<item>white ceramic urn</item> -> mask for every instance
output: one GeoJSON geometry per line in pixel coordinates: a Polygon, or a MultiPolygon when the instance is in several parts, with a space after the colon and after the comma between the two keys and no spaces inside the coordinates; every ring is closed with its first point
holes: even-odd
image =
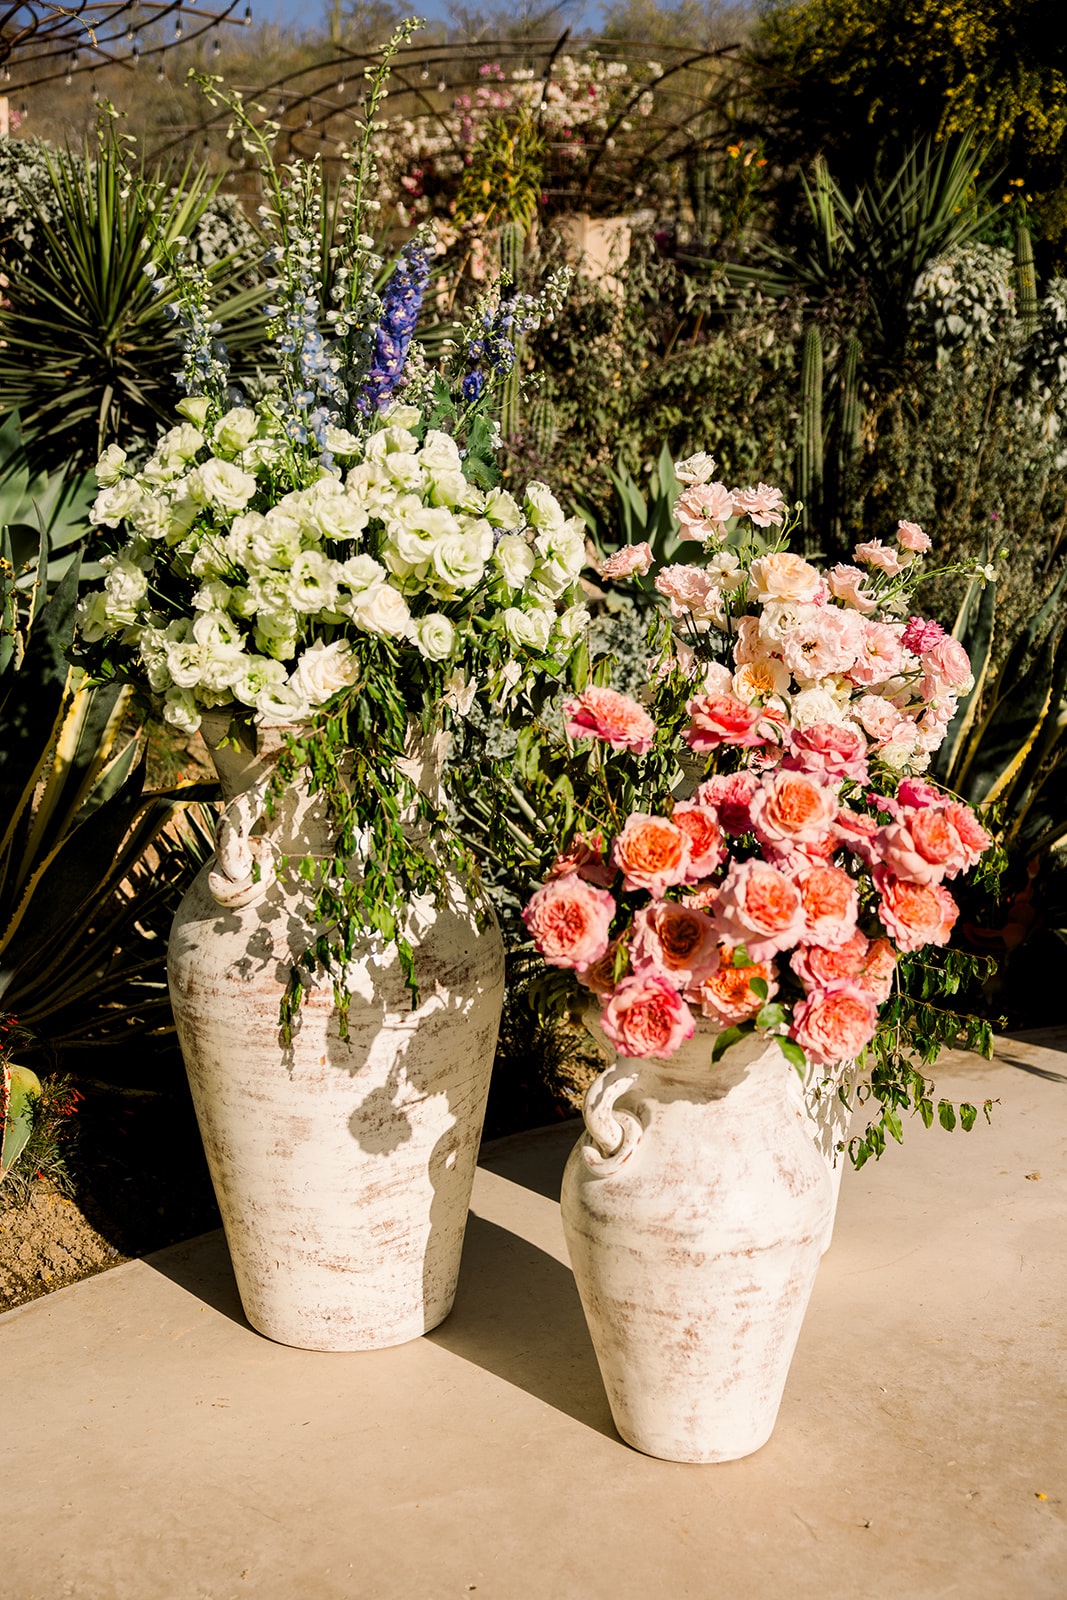
{"type": "MultiPolygon", "coordinates": [[[[369,942],[350,970],[349,1034],[342,1041],[331,987],[325,983],[305,995],[289,1046],[279,1030],[279,1005],[293,964],[311,942],[310,895],[295,877],[274,868],[278,857],[329,853],[329,831],[321,800],[296,787],[287,793],[268,824],[262,798],[272,762],[271,743],[262,739],[259,754],[215,751],[227,807],[219,826],[215,854],[196,879],[174,919],[168,959],[172,1003],[195,1106],[244,1309],[253,1327],[280,1343],[316,1350],[365,1350],[404,1343],[442,1322],[453,1301],[503,997],[503,945],[496,923],[481,926],[462,884],[451,879],[446,904],[413,901],[407,923],[420,988],[414,1009],[394,947],[369,942]]],[[[216,746],[227,724],[204,729],[216,746]]]]}
{"type": "Polygon", "coordinates": [[[626,1441],[650,1455],[674,1461],[708,1463],[732,1460],[758,1450],[772,1431],[815,1277],[832,1205],[831,1173],[812,1140],[803,1106],[789,1079],[796,1074],[773,1041],[745,1038],[712,1066],[713,1028],[699,1021],[694,1037],[668,1060],[620,1059],[597,1080],[585,1098],[586,1131],[566,1166],[561,1199],[563,1231],[617,1429],[626,1441]]]}

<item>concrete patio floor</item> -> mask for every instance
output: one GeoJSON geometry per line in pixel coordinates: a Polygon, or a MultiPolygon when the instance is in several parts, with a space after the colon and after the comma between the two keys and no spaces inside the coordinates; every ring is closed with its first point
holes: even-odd
{"type": "Polygon", "coordinates": [[[936,1075],[941,1094],[1001,1102],[970,1134],[909,1126],[904,1145],[858,1173],[846,1170],[835,1239],[822,1265],[774,1436],[754,1457],[721,1467],[677,1466],[642,1457],[615,1436],[564,1251],[556,1202],[560,1173],[578,1125],[515,1137],[487,1149],[477,1178],[459,1297],[451,1318],[427,1338],[388,1352],[335,1356],[274,1346],[244,1322],[221,1235],[210,1234],[65,1289],[0,1317],[3,1516],[0,1520],[0,1595],[5,1600],[684,1600],[1065,1600],[1067,1587],[1067,1030],[1002,1042],[998,1061],[946,1057],[936,1075]]]}

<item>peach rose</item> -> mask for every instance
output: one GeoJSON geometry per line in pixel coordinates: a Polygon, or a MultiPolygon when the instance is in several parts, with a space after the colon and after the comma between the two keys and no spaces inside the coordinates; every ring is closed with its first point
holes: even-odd
{"type": "Polygon", "coordinates": [[[749,706],[729,695],[701,695],[689,701],[686,708],[691,720],[690,726],[683,731],[686,742],[696,751],[712,750],[724,745],[751,747],[762,745],[765,741],[758,727],[761,717],[761,709],[756,706],[749,706]]]}
{"type": "Polygon", "coordinates": [[[712,1020],[728,1025],[740,1023],[756,1016],[764,1004],[777,993],[776,968],[773,962],[754,963],[741,967],[733,966],[733,948],[723,945],[720,952],[721,960],[717,970],[687,993],[686,998],[693,1004],[699,1006],[703,1015],[712,1020]],[[767,985],[766,1000],[752,989],[751,984],[757,978],[767,985]]]}
{"type": "Polygon", "coordinates": [[[714,872],[721,863],[726,853],[716,812],[713,808],[694,801],[688,801],[675,806],[671,819],[688,837],[690,842],[690,861],[686,879],[686,883],[694,883],[714,872]]]}
{"type": "Polygon", "coordinates": [[[787,849],[804,844],[816,844],[827,838],[838,813],[837,793],[832,786],[820,782],[809,774],[783,768],[764,778],[750,805],[751,826],[761,840],[776,847],[787,849]]]}
{"type": "Polygon", "coordinates": [[[980,824],[973,810],[965,804],[952,801],[945,808],[945,817],[954,830],[959,840],[964,860],[964,869],[968,870],[977,864],[983,853],[993,845],[992,835],[980,824]]]}
{"type": "Polygon", "coordinates": [[[532,896],[522,915],[537,948],[549,964],[565,968],[577,969],[586,967],[600,958],[607,949],[611,922],[616,909],[614,898],[604,890],[597,889],[572,873],[546,884],[532,896]]]}
{"type": "Polygon", "coordinates": [[[592,836],[576,835],[567,850],[554,859],[548,875],[551,880],[562,877],[569,873],[575,873],[586,881],[608,888],[615,878],[615,870],[605,858],[602,835],[598,832],[592,836]]]}
{"type": "MultiPolygon", "coordinates": [[[[588,966],[576,970],[576,977],[581,984],[602,998],[606,998],[615,992],[615,959],[621,940],[616,938],[609,943],[603,955],[588,966]]],[[[628,958],[619,975],[619,981],[630,974],[631,970],[628,958]]]]}
{"type": "Polygon", "coordinates": [[[847,872],[828,863],[819,863],[796,874],[795,881],[799,890],[806,919],[806,937],[814,944],[827,948],[839,947],[849,941],[855,932],[859,908],[856,884],[847,872]]]}
{"type": "Polygon", "coordinates": [[[786,874],[766,862],[751,859],[732,862],[724,879],[715,908],[715,919],[720,939],[735,946],[743,944],[754,961],[764,961],[779,951],[795,945],[803,935],[806,921],[799,890],[786,874]]]}
{"type": "Polygon", "coordinates": [[[904,565],[900,560],[896,552],[876,539],[855,546],[854,555],[855,561],[875,568],[891,576],[896,576],[904,570],[904,565]]]}
{"type": "Polygon", "coordinates": [[[761,783],[754,773],[744,770],[733,774],[717,774],[700,783],[693,796],[694,802],[715,809],[724,832],[733,835],[740,835],[751,831],[751,801],[761,783]]]}
{"type": "Polygon", "coordinates": [[[663,900],[644,907],[635,916],[630,955],[635,973],[656,972],[681,989],[700,984],[717,967],[719,960],[718,942],[712,920],[701,910],[688,905],[663,900]]]}
{"type": "Polygon", "coordinates": [[[563,702],[565,730],[570,738],[595,738],[605,741],[613,750],[630,750],[637,754],[646,753],[652,746],[657,727],[651,717],[630,697],[608,687],[591,686],[582,691],[576,698],[563,702]]]}
{"type": "Polygon", "coordinates": [[[796,554],[786,551],[780,551],[755,559],[750,566],[750,597],[762,603],[782,601],[797,603],[812,602],[819,593],[822,583],[821,575],[812,565],[796,554]]]}
{"type": "Polygon", "coordinates": [[[790,1036],[802,1047],[808,1060],[816,1065],[831,1066],[856,1059],[873,1036],[877,1025],[877,1006],[873,996],[851,982],[843,981],[812,992],[794,1008],[790,1036]]]}
{"type": "Polygon", "coordinates": [[[931,547],[931,540],[918,524],[903,520],[898,522],[897,529],[897,541],[900,547],[914,553],[927,553],[931,547]]]}
{"type": "Polygon", "coordinates": [[[650,545],[645,541],[624,547],[609,557],[596,570],[602,579],[616,580],[628,577],[636,573],[640,575],[646,575],[654,562],[650,545]]]}
{"type": "Polygon", "coordinates": [[[790,956],[790,966],[807,991],[828,986],[839,981],[859,981],[871,948],[871,941],[857,928],[849,938],[837,948],[831,949],[816,945],[800,945],[790,956]]]}
{"type": "Polygon", "coordinates": [[[922,884],[895,878],[883,864],[874,869],[874,881],[880,893],[878,914],[884,928],[899,950],[915,951],[929,944],[942,946],[948,943],[952,928],[958,916],[958,908],[951,895],[939,884],[922,884]]]}
{"type": "Polygon", "coordinates": [[[858,986],[871,993],[879,1005],[887,1000],[892,990],[897,957],[888,940],[881,938],[871,941],[862,972],[855,978],[858,986]]]}
{"type": "Polygon", "coordinates": [[[603,1009],[600,1020],[604,1034],[624,1058],[670,1057],[694,1032],[695,1024],[691,1011],[679,992],[667,979],[652,971],[622,979],[603,1009]]]}
{"type": "Polygon", "coordinates": [[[668,818],[635,812],[627,820],[612,848],[612,860],[624,874],[624,889],[644,889],[655,896],[661,896],[668,888],[685,882],[690,862],[690,843],[688,835],[668,818]]]}
{"type": "Polygon", "coordinates": [[[792,729],[787,737],[785,754],[782,761],[782,768],[804,772],[827,781],[850,779],[856,782],[865,782],[868,776],[867,741],[855,727],[827,722],[816,722],[802,729],[792,729]]]}

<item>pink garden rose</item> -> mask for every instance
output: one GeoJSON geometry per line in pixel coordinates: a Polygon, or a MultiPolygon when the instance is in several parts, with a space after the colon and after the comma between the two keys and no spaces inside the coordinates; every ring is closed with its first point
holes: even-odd
{"type": "Polygon", "coordinates": [[[754,963],[740,967],[733,965],[733,949],[725,944],[721,949],[721,961],[715,972],[687,992],[686,997],[690,1003],[698,1006],[705,1017],[728,1026],[752,1019],[778,991],[777,970],[773,962],[754,963]],[[751,987],[753,980],[759,979],[766,985],[766,995],[762,996],[751,987]]]}
{"type": "Polygon", "coordinates": [[[907,521],[899,521],[897,527],[897,542],[900,547],[913,553],[923,554],[929,551],[931,547],[931,540],[918,524],[907,521]]]}
{"type": "Polygon", "coordinates": [[[614,900],[610,894],[587,883],[575,874],[571,873],[546,884],[532,896],[522,915],[537,948],[550,965],[579,970],[600,959],[608,947],[610,925],[616,909],[614,900]]]}
{"type": "Polygon", "coordinates": [[[838,981],[855,981],[863,971],[872,942],[857,928],[844,943],[835,948],[829,948],[814,944],[802,944],[795,949],[790,958],[790,965],[808,993],[813,989],[824,988],[838,981]]]}
{"type": "Polygon", "coordinates": [[[880,827],[876,820],[867,813],[858,812],[846,807],[840,807],[834,820],[833,834],[838,843],[869,864],[873,858],[873,854],[880,831],[880,827]]]}
{"type": "Polygon", "coordinates": [[[736,513],[746,515],[757,527],[780,526],[783,521],[784,496],[780,490],[760,482],[755,488],[751,487],[733,491],[733,499],[736,513]]]}
{"type": "Polygon", "coordinates": [[[654,581],[654,588],[669,600],[672,618],[679,621],[692,620],[707,622],[721,597],[721,591],[704,569],[686,564],[673,564],[661,569],[654,581]]]}
{"type": "Polygon", "coordinates": [[[901,781],[898,787],[896,798],[900,806],[907,810],[943,804],[946,798],[943,792],[935,788],[924,779],[917,777],[910,777],[901,781]]]}
{"type": "Polygon", "coordinates": [[[622,979],[601,1012],[600,1023],[605,1035],[623,1058],[668,1058],[694,1033],[695,1024],[691,1011],[676,987],[665,978],[652,971],[622,979]]]}
{"type": "Polygon", "coordinates": [[[946,877],[954,877],[967,866],[967,856],[960,839],[942,807],[928,806],[911,812],[907,822],[893,822],[881,830],[876,847],[876,856],[893,876],[919,884],[938,884],[946,877]]]}
{"type": "MultiPolygon", "coordinates": [[[[613,994],[616,986],[615,973],[615,962],[620,940],[616,939],[609,943],[603,955],[586,967],[576,970],[576,977],[581,984],[603,999],[613,994]]],[[[631,973],[628,957],[619,975],[619,982],[631,973]]]]}
{"type": "Polygon", "coordinates": [[[838,802],[835,788],[818,780],[808,773],[779,769],[763,779],[760,789],[754,794],[750,808],[753,829],[763,842],[784,850],[811,844],[818,844],[829,837],[838,812],[838,802]]]}
{"type": "Polygon", "coordinates": [[[687,488],[674,505],[674,513],[680,525],[679,538],[683,540],[702,542],[711,534],[720,539],[725,535],[724,523],[736,514],[733,495],[721,482],[697,483],[687,488]]]}
{"type": "Polygon", "coordinates": [[[869,614],[876,609],[877,602],[867,587],[868,575],[856,566],[840,563],[831,568],[826,575],[830,593],[844,605],[861,613],[869,614]]]}
{"type": "Polygon", "coordinates": [[[980,824],[973,810],[961,802],[950,801],[945,808],[945,816],[959,839],[965,871],[977,865],[983,853],[993,845],[992,835],[980,824]]]}
{"type": "Polygon", "coordinates": [[[582,691],[576,698],[565,701],[563,707],[566,732],[570,738],[597,738],[606,742],[615,750],[629,750],[641,755],[652,747],[656,730],[654,721],[638,703],[626,695],[607,687],[591,686],[582,691]]]}
{"type": "Polygon", "coordinates": [[[576,835],[567,850],[555,858],[548,875],[550,879],[555,879],[574,872],[584,880],[605,887],[610,887],[614,879],[615,870],[605,857],[602,836],[599,832],[592,836],[576,835]]]}
{"type": "Polygon", "coordinates": [[[782,760],[783,768],[805,772],[826,782],[848,779],[864,783],[868,778],[867,741],[854,727],[828,722],[816,722],[803,729],[793,728],[787,736],[785,753],[782,760]]]}
{"type": "Polygon", "coordinates": [[[892,990],[897,957],[888,939],[880,938],[871,942],[863,968],[856,979],[857,985],[870,993],[879,1006],[887,1000],[892,990]]]}
{"type": "Polygon", "coordinates": [[[804,938],[812,944],[831,949],[848,943],[855,933],[859,907],[857,887],[850,875],[842,869],[826,862],[815,864],[795,874],[794,881],[800,892],[806,923],[804,938]]]}
{"type": "Polygon", "coordinates": [[[790,1035],[803,1049],[808,1060],[815,1065],[830,1066],[856,1059],[873,1037],[877,1024],[877,1006],[873,996],[852,982],[844,981],[813,991],[795,1007],[790,1035]]]}
{"type": "Polygon", "coordinates": [[[874,568],[894,577],[904,570],[904,565],[900,560],[896,551],[887,546],[880,540],[875,539],[855,546],[854,555],[855,561],[874,568]]]}
{"type": "Polygon", "coordinates": [[[892,739],[904,720],[900,708],[885,697],[873,694],[864,694],[850,706],[851,715],[861,724],[870,738],[878,745],[885,743],[892,739]]]}
{"type": "Polygon", "coordinates": [[[841,607],[828,606],[823,608],[812,607],[797,626],[782,641],[782,655],[785,663],[797,679],[811,682],[835,674],[848,674],[863,649],[865,622],[857,613],[841,607]]]}
{"type": "Polygon", "coordinates": [[[883,684],[901,671],[903,652],[900,625],[880,623],[869,619],[865,621],[860,651],[848,674],[854,683],[865,685],[883,684]]]}
{"type": "Polygon", "coordinates": [[[612,858],[615,864],[624,874],[624,889],[644,889],[654,896],[662,896],[666,889],[686,882],[690,860],[690,842],[687,834],[668,818],[635,812],[627,820],[613,845],[612,858]]]}
{"type": "Polygon", "coordinates": [[[952,928],[958,916],[958,907],[949,892],[940,884],[922,884],[895,878],[885,865],[879,865],[874,870],[875,883],[880,892],[878,915],[886,931],[899,950],[912,951],[930,944],[942,946],[948,943],[952,928]]]}
{"type": "Polygon", "coordinates": [[[711,875],[721,863],[726,853],[717,815],[713,808],[693,800],[675,805],[671,819],[688,836],[690,843],[690,860],[686,882],[693,883],[711,875]]]}
{"type": "Polygon", "coordinates": [[[903,647],[919,657],[925,654],[937,641],[945,636],[945,631],[940,624],[932,619],[927,619],[917,616],[911,616],[905,628],[902,637],[903,647]]]}
{"type": "Polygon", "coordinates": [[[666,978],[679,990],[699,984],[717,968],[719,961],[719,947],[712,919],[703,911],[689,905],[662,900],[641,908],[634,917],[634,936],[630,946],[630,957],[635,974],[654,972],[666,978]]]}
{"type": "Polygon", "coordinates": [[[684,737],[692,749],[699,752],[713,750],[725,745],[753,747],[762,745],[766,740],[759,729],[762,713],[761,707],[747,705],[730,695],[700,695],[689,701],[686,708],[691,720],[690,726],[684,730],[684,737]]]}
{"type": "Polygon", "coordinates": [[[922,665],[926,675],[953,689],[961,690],[969,687],[972,681],[970,659],[964,646],[956,639],[946,634],[922,653],[922,665]]]}
{"type": "Polygon", "coordinates": [[[624,547],[606,559],[598,569],[600,577],[611,580],[619,580],[635,574],[646,575],[653,564],[653,555],[649,544],[645,541],[624,547]]]}
{"type": "Polygon", "coordinates": [[[731,861],[715,909],[715,919],[721,941],[735,946],[743,944],[754,961],[765,961],[779,951],[793,946],[803,937],[806,921],[799,890],[786,874],[770,864],[754,859],[731,861]]]}
{"type": "Polygon", "coordinates": [[[699,785],[693,796],[695,803],[711,807],[717,812],[721,827],[727,834],[738,835],[751,831],[751,801],[761,782],[752,771],[743,770],[736,773],[714,775],[699,785]]]}

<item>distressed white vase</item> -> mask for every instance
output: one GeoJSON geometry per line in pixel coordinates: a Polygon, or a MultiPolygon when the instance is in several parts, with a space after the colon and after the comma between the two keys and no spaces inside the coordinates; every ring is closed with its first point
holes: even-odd
{"type": "MultiPolygon", "coordinates": [[[[350,970],[349,1036],[342,1041],[330,985],[306,993],[287,1047],[279,1029],[279,1004],[293,965],[311,940],[311,895],[292,876],[275,874],[276,855],[329,854],[330,833],[322,800],[296,785],[266,822],[262,796],[281,738],[261,735],[258,755],[215,749],[226,806],[216,837],[216,855],[202,870],[176,913],[167,964],[175,1021],[242,1302],[250,1324],[277,1342],[314,1350],[364,1350],[402,1344],[442,1322],[452,1307],[503,996],[503,944],[495,923],[479,930],[473,906],[460,882],[451,879],[445,904],[414,900],[405,930],[414,949],[419,995],[413,1010],[394,946],[368,943],[350,970]]],[[[203,731],[216,747],[228,718],[203,731]]]]}
{"type": "Polygon", "coordinates": [[[584,1107],[586,1131],[567,1164],[560,1203],[568,1250],[616,1426],[623,1439],[649,1455],[680,1462],[709,1463],[736,1459],[757,1450],[771,1434],[817,1269],[832,1202],[830,1174],[812,1139],[779,1046],[754,1038],[739,1042],[712,1066],[714,1029],[699,1021],[694,1037],[668,1060],[620,1059],[591,1086],[584,1107]]]}

